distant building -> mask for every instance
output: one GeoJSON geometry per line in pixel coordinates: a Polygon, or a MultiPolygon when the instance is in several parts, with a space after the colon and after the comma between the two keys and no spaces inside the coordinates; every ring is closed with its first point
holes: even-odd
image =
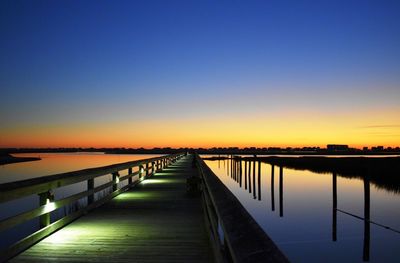
{"type": "Polygon", "coordinates": [[[330,151],[345,151],[349,150],[349,149],[348,145],[331,144],[330,144],[327,145],[327,150],[330,151]]]}

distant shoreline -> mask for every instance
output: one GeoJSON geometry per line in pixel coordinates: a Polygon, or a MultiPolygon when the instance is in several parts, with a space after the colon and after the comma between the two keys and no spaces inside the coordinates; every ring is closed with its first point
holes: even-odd
{"type": "Polygon", "coordinates": [[[344,151],[342,150],[314,149],[279,149],[273,148],[269,149],[257,148],[253,149],[253,148],[212,148],[208,149],[202,148],[170,148],[155,148],[151,149],[139,148],[135,149],[129,148],[6,148],[0,149],[0,158],[2,154],[33,153],[69,153],[92,152],[102,152],[105,154],[172,154],[181,152],[185,152],[202,154],[225,155],[284,155],[291,156],[296,155],[313,156],[318,155],[325,156],[338,155],[336,156],[378,155],[400,155],[400,148],[398,147],[390,149],[378,150],[371,150],[349,149],[344,151]]]}
{"type": "Polygon", "coordinates": [[[8,154],[0,154],[0,165],[4,165],[8,164],[24,162],[34,161],[41,160],[41,158],[33,157],[15,157],[8,154]]]}

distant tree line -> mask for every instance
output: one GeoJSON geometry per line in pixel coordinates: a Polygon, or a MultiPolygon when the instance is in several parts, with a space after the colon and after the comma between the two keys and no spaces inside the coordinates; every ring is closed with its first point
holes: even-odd
{"type": "Polygon", "coordinates": [[[174,148],[170,147],[140,148],[92,148],[84,148],[80,147],[74,148],[6,148],[0,149],[0,154],[9,153],[44,153],[67,152],[103,152],[107,154],[171,154],[181,152],[196,152],[200,154],[217,154],[221,155],[232,154],[259,155],[281,154],[294,155],[344,155],[393,154],[400,154],[400,147],[388,147],[378,146],[369,148],[365,147],[361,149],[339,146],[341,147],[333,147],[329,144],[327,148],[313,147],[288,147],[284,148],[278,147],[247,147],[243,148],[235,147],[224,147],[202,148],[174,148]]]}

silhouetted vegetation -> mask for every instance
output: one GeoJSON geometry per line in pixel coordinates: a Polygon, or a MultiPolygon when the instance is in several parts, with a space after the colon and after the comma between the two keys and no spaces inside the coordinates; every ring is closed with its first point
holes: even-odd
{"type": "Polygon", "coordinates": [[[33,161],[40,160],[40,158],[30,157],[14,157],[9,154],[4,152],[0,152],[0,165],[9,164],[13,163],[22,162],[33,161]]]}
{"type": "Polygon", "coordinates": [[[327,145],[327,148],[313,147],[287,147],[283,148],[279,147],[247,147],[243,148],[235,147],[224,147],[202,148],[189,148],[187,147],[175,148],[170,147],[140,148],[83,148],[79,147],[75,148],[12,148],[0,149],[2,151],[9,153],[41,153],[64,152],[103,152],[107,154],[172,154],[182,152],[186,152],[202,154],[208,154],[229,155],[233,154],[242,155],[400,155],[400,147],[389,147],[385,148],[380,146],[376,147],[359,149],[351,148],[332,147],[332,145],[327,145]]]}
{"type": "Polygon", "coordinates": [[[243,158],[245,159],[258,160],[279,166],[302,170],[309,170],[318,173],[336,173],[341,176],[351,178],[363,178],[366,176],[370,176],[370,181],[378,187],[397,192],[400,192],[400,157],[381,157],[377,158],[365,157],[342,157],[338,158],[324,157],[260,157],[258,158],[243,158]]]}

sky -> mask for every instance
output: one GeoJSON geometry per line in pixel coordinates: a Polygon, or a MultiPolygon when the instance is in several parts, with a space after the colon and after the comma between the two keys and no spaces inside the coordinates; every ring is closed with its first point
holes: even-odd
{"type": "Polygon", "coordinates": [[[160,1],[0,1],[0,147],[215,147],[324,146],[329,143],[346,144],[355,147],[382,145],[400,147],[400,1],[208,1],[204,0],[160,1]]]}

